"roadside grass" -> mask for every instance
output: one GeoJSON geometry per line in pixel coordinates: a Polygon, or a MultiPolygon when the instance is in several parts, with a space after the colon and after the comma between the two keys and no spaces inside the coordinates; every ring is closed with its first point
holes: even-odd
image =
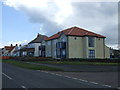
{"type": "Polygon", "coordinates": [[[37,70],[41,70],[54,71],[63,71],[63,69],[62,69],[51,67],[41,65],[37,65],[23,62],[21,61],[8,60],[4,60],[1,62],[11,64],[16,66],[28,69],[37,70]]]}
{"type": "Polygon", "coordinates": [[[49,64],[60,64],[73,65],[94,65],[107,66],[120,66],[120,63],[116,63],[106,62],[87,62],[73,61],[29,61],[32,62],[36,63],[49,64]]]}

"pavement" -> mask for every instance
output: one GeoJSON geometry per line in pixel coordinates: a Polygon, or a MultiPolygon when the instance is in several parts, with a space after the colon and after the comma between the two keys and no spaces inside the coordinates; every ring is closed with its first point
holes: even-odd
{"type": "Polygon", "coordinates": [[[25,62],[28,63],[40,65],[48,66],[58,68],[64,69],[62,70],[67,71],[74,71],[87,72],[118,72],[118,69],[120,72],[120,67],[116,66],[104,66],[90,65],[72,65],[58,64],[44,64],[29,62],[25,62]]]}
{"type": "Polygon", "coordinates": [[[96,83],[97,82],[92,82],[85,80],[81,78],[82,79],[77,78],[64,75],[60,74],[57,74],[53,72],[38,70],[31,70],[18,67],[8,64],[4,63],[2,65],[2,88],[23,88],[27,90],[29,90],[31,88],[115,88],[113,87],[108,85],[96,83]]]}

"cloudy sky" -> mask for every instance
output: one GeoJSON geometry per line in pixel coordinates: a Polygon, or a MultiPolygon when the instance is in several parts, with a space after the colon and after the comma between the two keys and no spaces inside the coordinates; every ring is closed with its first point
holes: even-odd
{"type": "Polygon", "coordinates": [[[116,2],[81,2],[79,1],[73,2],[73,0],[2,0],[2,42],[0,42],[0,47],[2,47],[5,45],[10,45],[11,43],[16,44],[26,43],[30,41],[36,37],[37,33],[46,34],[44,35],[50,36],[59,31],[70,27],[77,26],[102,35],[106,36],[106,45],[110,47],[117,48],[118,40],[118,3],[116,2]]]}

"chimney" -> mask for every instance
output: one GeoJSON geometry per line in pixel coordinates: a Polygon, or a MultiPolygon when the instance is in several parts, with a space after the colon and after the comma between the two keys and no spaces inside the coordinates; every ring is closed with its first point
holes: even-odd
{"type": "Polygon", "coordinates": [[[18,44],[15,45],[18,46],[18,44]]]}
{"type": "Polygon", "coordinates": [[[11,48],[13,46],[11,43],[11,48]]]}
{"type": "Polygon", "coordinates": [[[40,34],[38,33],[37,37],[39,37],[40,34]]]}

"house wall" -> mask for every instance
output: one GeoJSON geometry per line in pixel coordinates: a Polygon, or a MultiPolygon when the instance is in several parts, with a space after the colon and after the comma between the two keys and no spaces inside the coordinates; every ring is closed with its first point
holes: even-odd
{"type": "Polygon", "coordinates": [[[94,37],[95,43],[94,47],[89,47],[88,44],[88,36],[83,37],[69,36],[68,37],[68,46],[69,56],[68,54],[69,57],[67,58],[89,58],[89,50],[95,50],[95,58],[109,58],[110,57],[109,52],[109,47],[108,49],[105,45],[104,38],[102,38],[94,37]],[[76,41],[75,39],[76,37],[76,41]]]}
{"type": "Polygon", "coordinates": [[[42,44],[40,43],[34,43],[35,47],[34,56],[39,56],[39,46],[42,44]]]}
{"type": "Polygon", "coordinates": [[[57,54],[56,49],[56,43],[58,42],[67,41],[67,36],[65,34],[61,34],[59,38],[58,39],[54,39],[52,40],[46,41],[46,57],[58,58],[57,57],[56,54],[57,56],[56,52],[57,54]]]}
{"type": "Polygon", "coordinates": [[[51,48],[52,50],[51,45],[51,40],[47,41],[46,42],[46,52],[45,50],[46,54],[46,57],[52,57],[52,53],[51,48]]]}
{"type": "Polygon", "coordinates": [[[105,47],[104,49],[105,45],[104,42],[104,38],[96,38],[96,58],[105,58],[105,47]]]}
{"type": "Polygon", "coordinates": [[[10,53],[10,56],[15,56],[14,51],[15,51],[15,47],[10,53]]]}
{"type": "Polygon", "coordinates": [[[105,58],[110,58],[110,48],[105,45],[105,58]]]}
{"type": "Polygon", "coordinates": [[[8,50],[4,49],[3,52],[3,56],[10,56],[10,55],[8,50]]]}
{"type": "Polygon", "coordinates": [[[81,44],[82,42],[83,52],[83,58],[87,58],[88,56],[88,39],[85,35],[85,37],[82,37],[82,41],[81,44]]]}
{"type": "Polygon", "coordinates": [[[56,58],[56,44],[58,41],[58,39],[56,39],[52,40],[51,44],[52,43],[51,47],[52,53],[52,58],[56,58]]]}
{"type": "Polygon", "coordinates": [[[83,56],[83,37],[69,36],[68,37],[68,43],[69,55],[68,54],[69,58],[83,58],[84,54],[83,56]],[[75,38],[76,38],[76,39],[75,40],[75,38]]]}
{"type": "MultiPolygon", "coordinates": [[[[46,53],[44,53],[44,56],[43,53],[44,50],[39,50],[39,56],[46,57],[46,53]]],[[[45,46],[45,50],[46,52],[46,41],[44,40],[42,41],[40,46],[45,46]]]]}

